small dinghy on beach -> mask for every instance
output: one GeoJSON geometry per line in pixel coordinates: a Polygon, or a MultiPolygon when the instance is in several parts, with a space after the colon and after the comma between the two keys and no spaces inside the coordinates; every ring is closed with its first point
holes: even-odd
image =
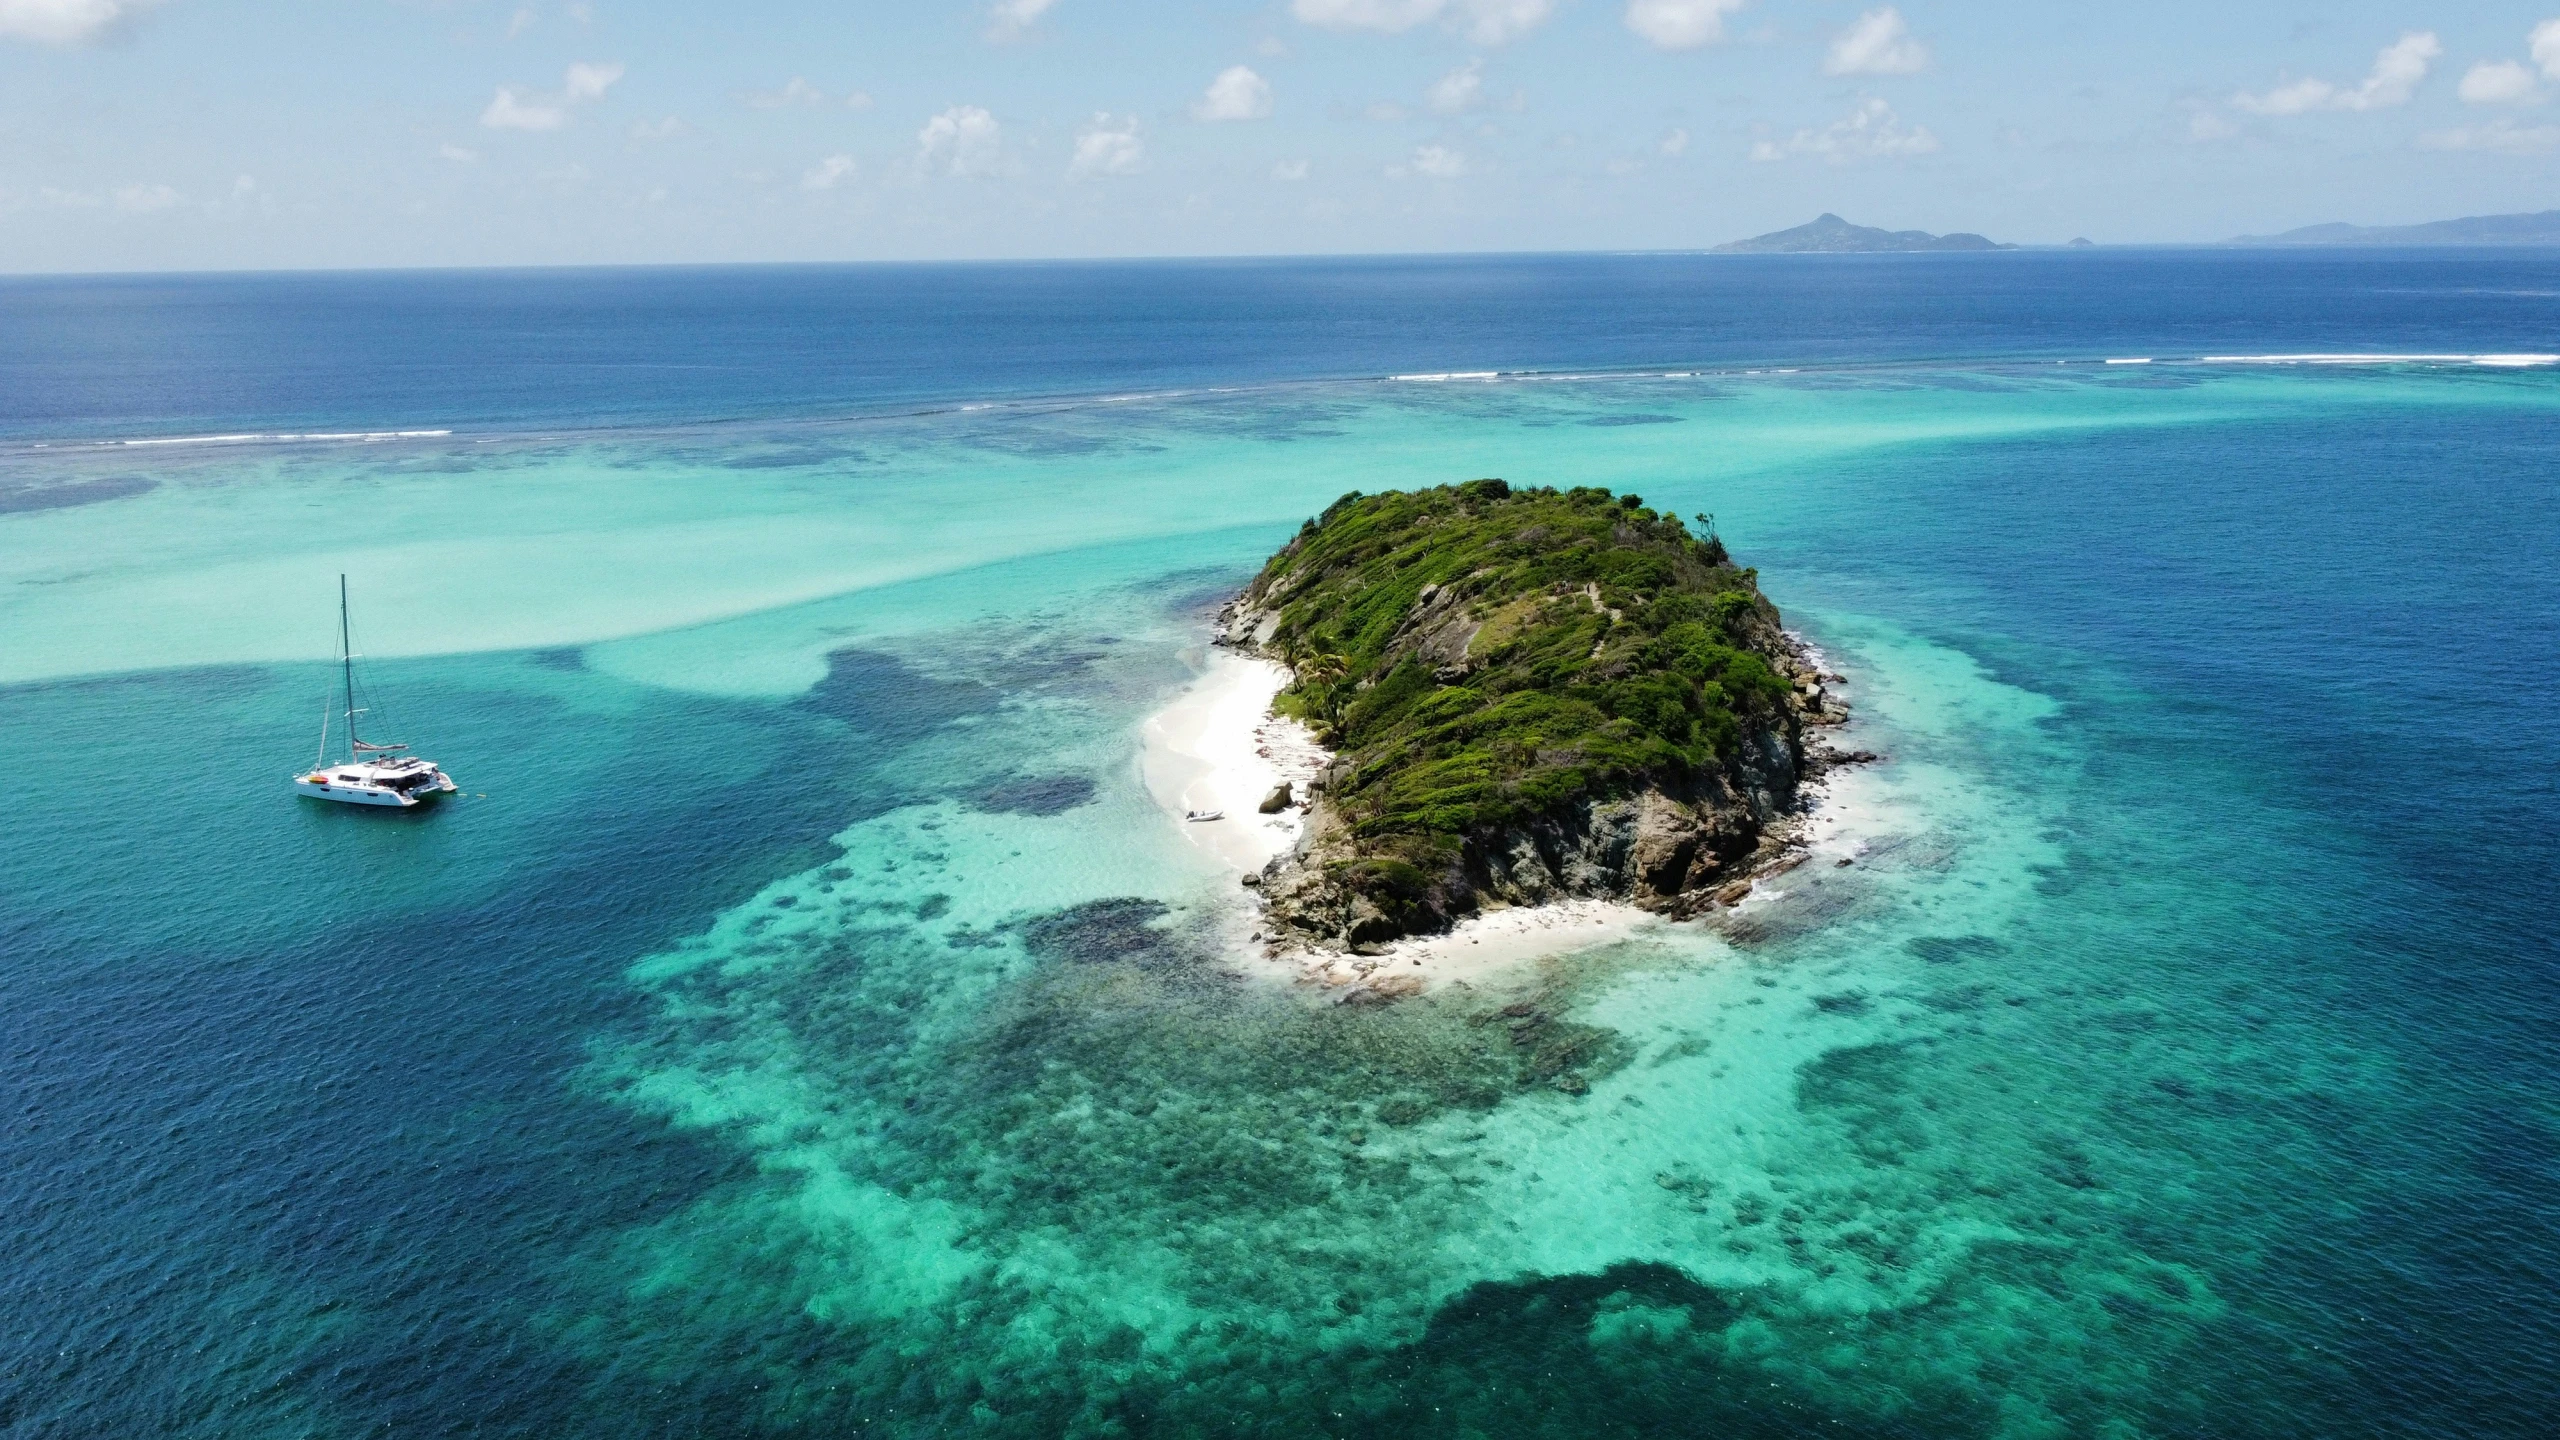
{"type": "Polygon", "coordinates": [[[1197,823],[1217,821],[1224,819],[1223,810],[1187,810],[1185,816],[1186,823],[1197,823]]]}

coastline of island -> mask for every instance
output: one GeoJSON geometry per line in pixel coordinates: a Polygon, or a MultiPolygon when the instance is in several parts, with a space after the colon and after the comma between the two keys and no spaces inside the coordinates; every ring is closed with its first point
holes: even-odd
{"type": "Polygon", "coordinates": [[[1271,660],[1211,645],[1204,656],[1202,674],[1142,726],[1141,776],[1150,795],[1182,828],[1186,838],[1238,873],[1253,874],[1295,845],[1303,829],[1304,809],[1291,803],[1266,811],[1261,807],[1280,788],[1298,796],[1331,758],[1303,724],[1273,711],[1273,700],[1292,678],[1287,667],[1271,660]]]}
{"type": "MultiPolygon", "coordinates": [[[[1671,554],[1687,567],[1673,584],[1574,588],[1540,573],[1537,594],[1511,595],[1477,563],[1472,585],[1416,583],[1377,606],[1363,593],[1348,597],[1389,640],[1375,659],[1438,643],[1437,684],[1417,684],[1403,658],[1382,671],[1463,711],[1485,703],[1460,683],[1496,665],[1481,639],[1489,612],[1521,636],[1549,613],[1596,628],[1592,655],[1672,634],[1689,672],[1699,672],[1695,594],[1725,596],[1724,638],[1708,658],[1752,690],[1741,723],[1718,725],[1723,686],[1691,673],[1686,712],[1657,715],[1645,767],[1598,774],[1565,799],[1460,832],[1357,831],[1343,816],[1344,797],[1374,817],[1380,772],[1427,764],[1448,739],[1399,734],[1382,762],[1349,712],[1313,713],[1305,671],[1289,663],[1315,654],[1318,686],[1343,657],[1306,644],[1307,614],[1297,613],[1298,645],[1283,635],[1286,559],[1322,527],[1314,520],[1221,615],[1199,679],[1145,725],[1143,768],[1150,793],[1191,838],[1233,870],[1250,901],[1250,949],[1348,1003],[1393,999],[1544,958],[1614,943],[1675,921],[1725,917],[1768,900],[1767,882],[1817,854],[1851,864],[1860,843],[1839,809],[1823,813],[1829,776],[1871,756],[1820,739],[1850,719],[1825,658],[1785,630],[1717,543],[1689,536],[1677,520],[1603,491],[1513,493],[1499,481],[1370,501],[1443,510],[1447,535],[1467,520],[1577,507],[1605,525],[1600,546],[1671,554]],[[1407,903],[1375,898],[1378,875],[1408,886],[1407,903]],[[1687,737],[1688,750],[1663,749],[1662,732],[1687,737]],[[1630,621],[1626,604],[1662,607],[1630,621]],[[1186,820],[1204,809],[1225,812],[1218,821],[1186,820]],[[1439,865],[1423,873],[1403,856],[1439,865]]],[[[1620,686],[1648,678],[1645,665],[1627,660],[1596,671],[1620,686]]],[[[1381,686],[1376,673],[1345,686],[1354,705],[1381,686]]],[[[1504,784],[1537,786],[1551,767],[1532,766],[1504,784]]],[[[1627,740],[1632,726],[1604,716],[1605,735],[1627,740]]]]}

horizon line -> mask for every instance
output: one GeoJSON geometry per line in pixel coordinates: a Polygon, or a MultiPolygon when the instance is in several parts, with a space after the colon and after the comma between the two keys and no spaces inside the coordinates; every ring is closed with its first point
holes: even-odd
{"type": "Polygon", "coordinates": [[[549,261],[439,264],[255,265],[172,269],[0,270],[0,281],[320,275],[452,274],[614,270],[707,270],[1150,264],[1587,257],[1692,257],[1741,262],[1780,260],[1858,261],[1926,259],[1940,261],[2045,253],[2238,251],[2256,254],[2360,254],[2463,251],[2522,252],[2560,250],[2560,242],[2469,241],[2249,243],[2238,238],[2206,241],[2087,242],[2008,242],[1989,250],[1821,252],[1728,252],[1714,246],[1375,251],[1231,252],[1070,256],[1001,256],[814,259],[549,261]]]}

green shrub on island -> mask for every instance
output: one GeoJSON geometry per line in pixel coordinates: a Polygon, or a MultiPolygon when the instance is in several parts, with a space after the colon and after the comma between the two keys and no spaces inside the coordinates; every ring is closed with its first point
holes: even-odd
{"type": "Polygon", "coordinates": [[[1770,662],[1789,653],[1775,610],[1714,535],[1694,535],[1682,519],[1600,488],[1516,488],[1496,479],[1416,491],[1342,496],[1272,558],[1243,599],[1268,628],[1261,645],[1296,672],[1279,706],[1312,725],[1338,754],[1325,799],[1377,870],[1342,878],[1400,908],[1428,878],[1412,866],[1453,860],[1466,841],[1582,802],[1665,784],[1682,789],[1731,765],[1752,737],[1791,729],[1790,687],[1770,662]]]}

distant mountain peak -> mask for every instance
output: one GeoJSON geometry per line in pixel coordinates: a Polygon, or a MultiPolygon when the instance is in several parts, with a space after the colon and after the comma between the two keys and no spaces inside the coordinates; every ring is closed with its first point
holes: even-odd
{"type": "Polygon", "coordinates": [[[2352,245],[2560,245],[2560,211],[2468,217],[2405,226],[2360,226],[2338,221],[2306,226],[2269,236],[2238,236],[2225,244],[2259,246],[2352,245]]]}
{"type": "Polygon", "coordinates": [[[1891,231],[1853,224],[1835,213],[1825,212],[1807,224],[1717,246],[1713,253],[1881,253],[1931,251],[1979,251],[2015,248],[1990,241],[1982,235],[1966,232],[1937,235],[1917,230],[1891,231]]]}

